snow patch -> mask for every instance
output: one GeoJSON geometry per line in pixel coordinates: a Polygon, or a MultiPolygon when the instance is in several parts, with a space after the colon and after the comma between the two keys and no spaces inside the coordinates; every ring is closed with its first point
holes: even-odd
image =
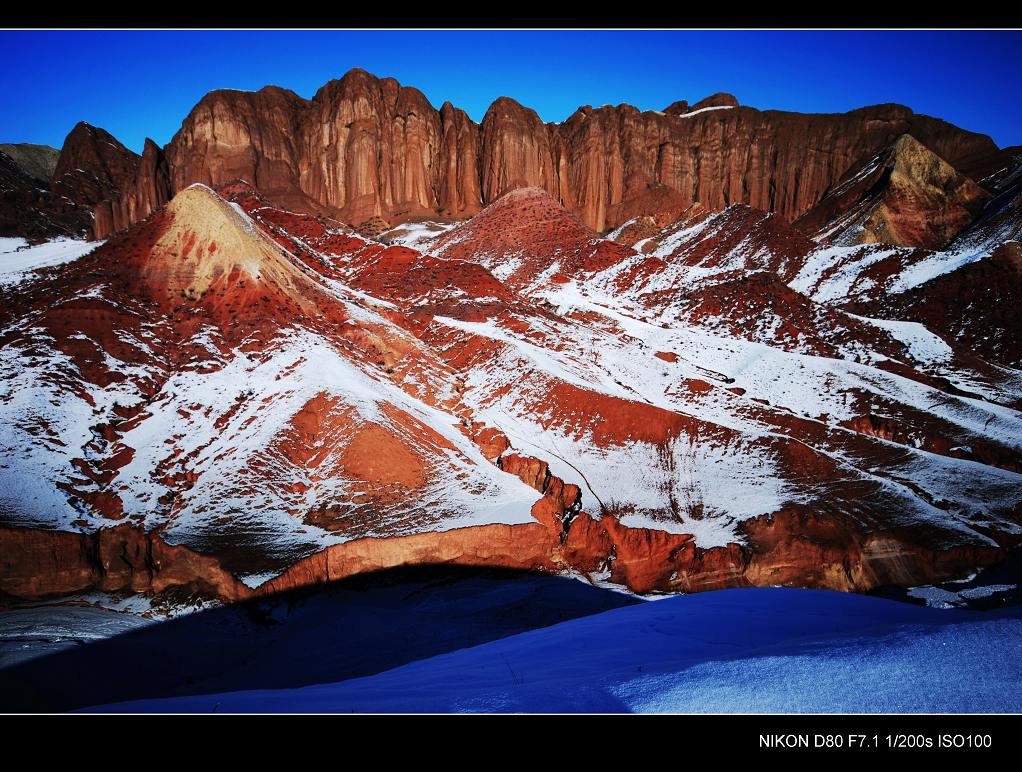
{"type": "Polygon", "coordinates": [[[1,238],[0,243],[0,285],[7,285],[19,283],[29,278],[34,271],[64,264],[75,260],[88,254],[103,244],[103,241],[89,241],[70,239],[57,239],[33,246],[28,246],[27,240],[20,238],[1,238]]]}

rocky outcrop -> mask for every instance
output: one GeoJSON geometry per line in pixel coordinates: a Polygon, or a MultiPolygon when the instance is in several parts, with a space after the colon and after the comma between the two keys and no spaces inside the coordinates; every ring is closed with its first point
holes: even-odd
{"type": "Polygon", "coordinates": [[[895,531],[870,532],[844,517],[791,509],[742,523],[746,543],[706,549],[696,547],[689,536],[642,528],[628,528],[611,516],[595,520],[584,514],[573,520],[563,546],[562,559],[580,571],[609,571],[609,579],[638,592],[693,592],[732,587],[785,586],[864,592],[881,586],[925,584],[957,576],[975,566],[989,565],[1004,558],[1003,548],[970,546],[952,547],[928,546],[917,538],[895,531]]]}
{"type": "Polygon", "coordinates": [[[707,549],[697,547],[690,535],[626,526],[611,515],[596,519],[585,513],[566,520],[561,531],[541,523],[514,525],[494,524],[384,538],[365,538],[334,545],[291,565],[286,571],[255,589],[248,588],[225,570],[216,558],[166,543],[158,534],[123,524],[89,534],[24,528],[0,528],[0,593],[19,599],[37,599],[97,590],[159,593],[173,589],[231,602],[307,587],[402,566],[452,565],[550,572],[572,571],[606,578],[635,592],[693,592],[735,587],[784,586],[863,592],[886,585],[910,586],[948,580],[1005,558],[1005,547],[927,545],[897,530],[869,532],[847,519],[799,510],[787,510],[743,523],[747,543],[707,549]]]}
{"type": "Polygon", "coordinates": [[[79,224],[79,230],[96,238],[104,237],[108,232],[98,232],[93,227],[91,211],[100,202],[119,199],[137,175],[141,158],[126,148],[105,130],[80,122],[72,130],[66,138],[54,171],[51,189],[55,195],[62,196],[81,207],[86,215],[79,224]]]}
{"type": "Polygon", "coordinates": [[[21,528],[1,528],[0,536],[0,593],[18,598],[35,599],[95,590],[114,592],[158,593],[170,588],[185,588],[200,594],[232,601],[246,597],[251,591],[221,567],[216,558],[199,554],[186,548],[169,545],[157,534],[124,524],[87,533],[21,528]]]}
{"type": "Polygon", "coordinates": [[[271,594],[311,585],[324,583],[401,566],[420,565],[449,565],[510,568],[522,570],[557,571],[550,533],[544,526],[537,523],[516,526],[496,524],[396,537],[360,539],[333,546],[294,564],[282,574],[259,588],[259,594],[271,594]]]}
{"type": "Polygon", "coordinates": [[[753,520],[744,526],[750,555],[743,576],[750,586],[793,585],[851,591],[863,591],[890,585],[908,586],[933,583],[961,575],[970,563],[978,567],[990,565],[1003,559],[1006,549],[1017,544],[1017,537],[1012,537],[1000,547],[969,545],[946,545],[934,534],[930,544],[925,533],[911,534],[900,529],[878,530],[864,528],[845,518],[790,507],[774,515],[753,520]]]}
{"type": "Polygon", "coordinates": [[[126,229],[135,223],[143,220],[165,204],[173,197],[168,165],[162,150],[153,140],[146,138],[143,154],[136,175],[124,185],[124,189],[120,196],[98,202],[94,208],[93,234],[105,235],[126,229]]]}
{"type": "MultiPolygon", "coordinates": [[[[651,192],[661,187],[677,192],[674,208],[698,202],[713,210],[739,202],[795,219],[817,204],[849,168],[869,158],[903,134],[909,134],[969,178],[980,179],[1004,166],[1004,155],[990,139],[896,105],[880,105],[837,115],[809,115],[740,107],[731,95],[716,94],[692,106],[679,101],[663,112],[641,111],[628,105],[581,108],[561,124],[545,124],[534,111],[504,96],[493,103],[479,125],[448,102],[437,111],[418,90],[354,69],[340,80],[328,83],[310,101],[274,86],[256,92],[212,91],[197,104],[165,150],[172,193],[196,181],[214,186],[239,178],[252,183],[278,205],[308,213],[327,215],[358,225],[375,222],[390,224],[421,218],[464,219],[516,187],[538,187],[548,192],[592,229],[606,231],[641,213],[651,192]]],[[[145,172],[125,195],[137,200],[139,190],[154,187],[145,172]]],[[[113,204],[131,219],[145,209],[113,204]]],[[[122,227],[124,223],[112,217],[103,227],[122,227]]]]}
{"type": "Polygon", "coordinates": [[[503,471],[513,474],[534,489],[545,495],[532,506],[531,515],[545,525],[554,536],[561,539],[572,518],[577,515],[581,507],[581,490],[578,485],[565,483],[561,478],[551,475],[547,462],[534,458],[521,456],[515,453],[510,453],[499,458],[496,463],[503,471]]]}
{"type": "Polygon", "coordinates": [[[795,224],[810,233],[824,230],[826,242],[842,245],[876,243],[937,249],[945,246],[972,223],[990,197],[988,193],[910,135],[906,133],[862,167],[851,170],[836,187],[829,191],[822,201],[795,224]]]}
{"type": "MultiPolygon", "coordinates": [[[[937,533],[872,529],[845,517],[792,507],[741,523],[742,543],[700,549],[689,534],[626,525],[609,512],[598,519],[581,510],[581,489],[552,475],[545,460],[507,452],[494,462],[542,494],[531,510],[537,522],[520,525],[492,524],[380,538],[361,538],[330,546],[290,565],[284,572],[254,590],[235,579],[216,558],[166,543],[158,533],[125,524],[86,533],[0,527],[0,594],[20,599],[34,599],[98,590],[157,594],[171,589],[233,602],[404,566],[451,565],[549,572],[580,572],[592,579],[602,577],[638,593],[702,591],[747,586],[787,586],[864,592],[885,585],[907,586],[942,581],[1001,560],[1019,537],[1008,537],[1000,546],[944,545],[937,533]]],[[[500,431],[482,429],[474,434],[481,447],[507,446],[500,431]]]]}

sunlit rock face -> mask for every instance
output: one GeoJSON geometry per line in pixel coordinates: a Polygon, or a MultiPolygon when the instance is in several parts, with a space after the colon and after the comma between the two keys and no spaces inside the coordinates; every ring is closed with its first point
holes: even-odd
{"type": "MultiPolygon", "coordinates": [[[[758,110],[740,105],[730,94],[716,94],[693,105],[677,102],[665,111],[640,111],[629,105],[580,108],[560,124],[544,123],[533,110],[504,96],[494,101],[479,125],[447,101],[437,111],[419,90],[354,69],[339,80],[328,82],[310,101],[273,85],[256,92],[213,91],[195,106],[158,160],[152,151],[137,172],[114,175],[119,183],[94,230],[98,238],[146,216],[153,206],[195,182],[215,186],[243,178],[285,209],[334,217],[366,231],[418,219],[464,220],[515,188],[541,188],[591,228],[603,233],[652,210],[677,212],[695,202],[715,211],[740,202],[794,220],[818,204],[848,172],[907,134],[963,176],[977,182],[1002,168],[1007,156],[989,139],[897,105],[877,105],[843,114],[815,115],[758,110]]],[[[895,229],[893,239],[913,239],[913,231],[895,229]]],[[[101,200],[90,194],[89,207],[101,200]]],[[[951,217],[942,235],[957,221],[951,217]]]]}

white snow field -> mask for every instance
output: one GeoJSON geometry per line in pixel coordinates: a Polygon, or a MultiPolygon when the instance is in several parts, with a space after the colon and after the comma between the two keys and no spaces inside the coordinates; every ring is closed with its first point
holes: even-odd
{"type": "Polygon", "coordinates": [[[37,657],[53,654],[93,641],[105,639],[153,623],[139,614],[120,612],[84,605],[57,605],[53,604],[0,610],[0,670],[37,657]]]}
{"type": "Polygon", "coordinates": [[[57,239],[30,247],[24,238],[0,238],[0,285],[14,284],[24,280],[35,270],[60,265],[77,259],[91,252],[105,242],[101,241],[89,241],[70,239],[57,239]]]}
{"type": "Polygon", "coordinates": [[[95,712],[668,712],[821,712],[825,713],[1022,712],[1022,606],[993,612],[940,610],[864,596],[821,591],[763,588],[677,596],[608,611],[407,664],[372,676],[294,689],[247,691],[129,702],[91,708],[95,712]]]}
{"type": "Polygon", "coordinates": [[[432,243],[447,232],[462,223],[458,222],[448,223],[441,223],[433,221],[405,222],[378,235],[376,240],[389,245],[396,245],[409,247],[421,251],[426,252],[432,243]]]}

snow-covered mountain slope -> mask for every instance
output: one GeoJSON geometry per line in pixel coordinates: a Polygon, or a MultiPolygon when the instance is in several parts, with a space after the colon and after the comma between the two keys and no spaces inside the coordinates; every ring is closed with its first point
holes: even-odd
{"type": "Polygon", "coordinates": [[[617,609],[421,660],[372,676],[293,689],[242,691],[120,703],[91,708],[89,712],[338,712],[594,712],[791,713],[1012,712],[1022,709],[1016,685],[1022,676],[1022,613],[1018,610],[984,613],[930,609],[856,595],[783,589],[753,589],[677,597],[617,609]]]}
{"type": "MultiPolygon", "coordinates": [[[[584,573],[646,591],[778,583],[851,589],[924,583],[997,560],[1022,537],[1022,372],[988,362],[921,325],[845,307],[871,293],[818,294],[828,251],[772,215],[738,205],[718,213],[693,211],[632,248],[599,238],[539,189],[514,191],[435,241],[428,252],[363,239],[337,223],[275,208],[247,184],[232,184],[219,192],[191,187],[145,223],[63,269],[5,290],[2,330],[0,513],[4,524],[91,532],[120,520],[156,530],[168,542],[215,556],[249,584],[275,590],[408,562],[478,562],[584,573]]],[[[906,252],[886,285],[944,253],[906,252]]]]}
{"type": "Polygon", "coordinates": [[[4,329],[0,488],[4,523],[91,530],[125,518],[201,551],[255,553],[237,558],[233,568],[256,577],[330,544],[351,538],[479,523],[526,523],[536,493],[490,464],[445,408],[453,400],[454,380],[447,366],[355,294],[326,283],[208,189],[193,187],[180,194],[158,221],[154,221],[57,275],[12,288],[4,329]]]}
{"type": "MultiPolygon", "coordinates": [[[[634,252],[605,269],[572,266],[566,276],[556,260],[524,290],[545,313],[505,313],[483,322],[437,317],[427,333],[434,349],[459,353],[459,365],[471,367],[465,397],[477,415],[550,464],[566,480],[574,469],[591,495],[584,506],[624,508],[630,517],[696,535],[697,542],[715,546],[739,539],[739,522],[793,505],[847,512],[891,525],[915,521],[963,534],[990,516],[1015,533],[1021,417],[1010,405],[1018,404],[1019,375],[974,362],[976,370],[952,368],[957,353],[920,326],[862,318],[812,301],[782,284],[807,243],[744,206],[669,230],[649,253],[634,252]],[[946,473],[946,480],[971,478],[988,492],[974,488],[967,503],[958,484],[934,485],[946,473]],[[960,451],[987,445],[1002,462],[980,463],[960,451]],[[466,332],[476,338],[468,359],[462,354],[466,332]],[[840,486],[863,487],[856,496],[834,494],[840,486]]],[[[495,272],[519,259],[514,243],[501,255],[490,241],[485,255],[495,272]]],[[[456,229],[448,237],[464,251],[474,242],[456,229]]],[[[581,248],[581,237],[561,246],[561,255],[581,248]]],[[[486,211],[474,220],[473,232],[486,231],[486,211]]]]}
{"type": "Polygon", "coordinates": [[[858,304],[867,313],[923,323],[946,339],[975,354],[995,363],[1017,369],[1022,362],[1022,317],[1017,300],[1022,284],[1022,241],[1018,238],[1022,224],[1022,160],[1016,158],[1014,164],[986,183],[995,194],[973,225],[959,236],[945,252],[931,256],[890,294],[879,295],[858,304]]]}
{"type": "Polygon", "coordinates": [[[459,259],[482,264],[500,280],[515,288],[527,287],[554,276],[571,275],[577,271],[592,270],[617,263],[629,250],[614,242],[603,239],[560,205],[544,190],[537,188],[520,188],[509,192],[466,223],[450,231],[430,245],[430,252],[447,259],[459,259]]]}

